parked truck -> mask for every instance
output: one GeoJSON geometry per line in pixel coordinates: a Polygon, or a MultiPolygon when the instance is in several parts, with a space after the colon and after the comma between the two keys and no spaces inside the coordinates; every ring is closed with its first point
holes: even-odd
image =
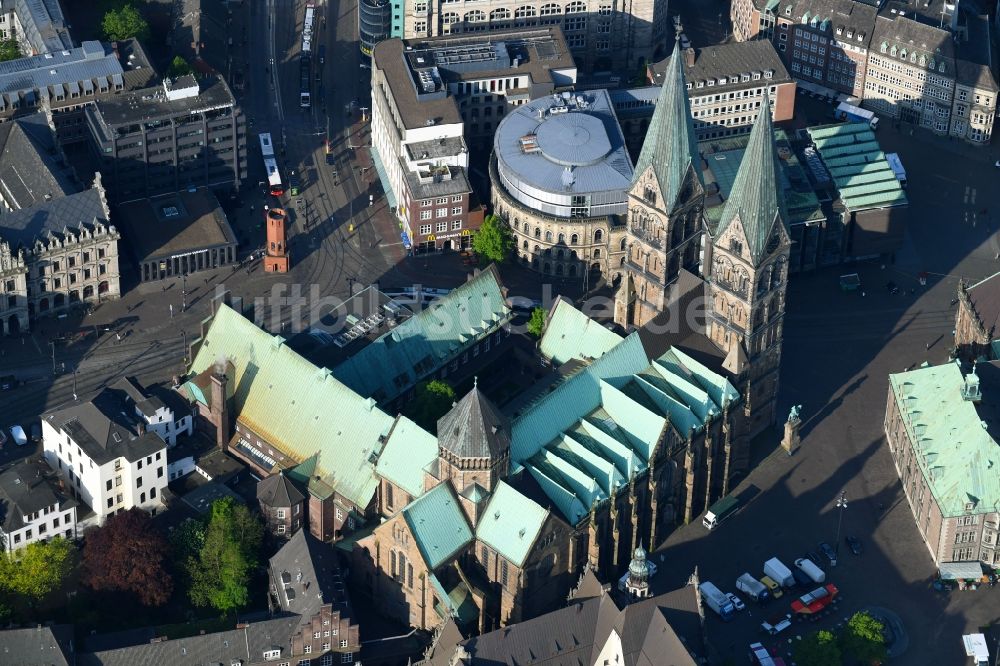
{"type": "Polygon", "coordinates": [[[846,102],[842,102],[836,109],[836,117],[840,120],[855,122],[863,122],[868,124],[873,130],[877,129],[879,118],[871,111],[846,102]]]}
{"type": "Polygon", "coordinates": [[[888,163],[894,174],[899,182],[901,187],[906,187],[907,179],[905,170],[897,153],[887,153],[885,156],[888,163]]]}
{"type": "Polygon", "coordinates": [[[714,529],[715,527],[738,509],[739,505],[739,501],[736,497],[728,496],[719,500],[710,507],[703,518],[703,526],[710,530],[714,529]]]}
{"type": "Polygon", "coordinates": [[[795,580],[790,569],[775,557],[765,562],[763,569],[764,573],[778,583],[781,587],[789,588],[795,586],[795,580]]]}
{"type": "Polygon", "coordinates": [[[825,572],[816,565],[811,559],[805,558],[801,558],[796,560],[795,561],[795,566],[805,573],[814,583],[821,584],[825,581],[825,572]]]}
{"type": "Polygon", "coordinates": [[[714,611],[725,621],[729,621],[735,614],[735,609],[729,597],[718,589],[713,583],[707,581],[699,584],[699,590],[706,605],[714,611]]]}
{"type": "Polygon", "coordinates": [[[759,603],[766,603],[770,598],[770,594],[766,586],[756,579],[749,573],[745,573],[736,580],[736,589],[744,593],[753,600],[759,603]]]}

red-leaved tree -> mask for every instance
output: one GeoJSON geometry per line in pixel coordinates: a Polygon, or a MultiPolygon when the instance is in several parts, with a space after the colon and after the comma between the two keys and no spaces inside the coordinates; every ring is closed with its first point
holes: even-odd
{"type": "Polygon", "coordinates": [[[93,589],[133,592],[144,606],[157,606],[164,604],[169,598],[173,589],[173,582],[164,564],[168,549],[167,540],[146,512],[139,509],[131,510],[109,517],[103,526],[87,532],[82,561],[83,583],[93,589]]]}

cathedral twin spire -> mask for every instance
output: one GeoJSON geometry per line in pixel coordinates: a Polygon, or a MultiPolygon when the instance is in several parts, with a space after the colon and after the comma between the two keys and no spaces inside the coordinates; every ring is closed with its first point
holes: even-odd
{"type": "Polygon", "coordinates": [[[701,171],[696,162],[699,154],[686,86],[684,72],[684,53],[679,45],[679,33],[673,54],[668,62],[659,96],[634,172],[634,185],[651,166],[659,184],[664,209],[670,211],[676,203],[690,169],[700,181],[701,171]]]}

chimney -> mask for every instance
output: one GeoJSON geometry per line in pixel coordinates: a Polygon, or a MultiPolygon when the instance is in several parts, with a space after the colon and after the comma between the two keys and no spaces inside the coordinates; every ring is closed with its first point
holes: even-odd
{"type": "Polygon", "coordinates": [[[211,410],[212,420],[216,426],[216,435],[217,445],[225,451],[230,438],[230,428],[228,408],[226,398],[227,376],[217,368],[211,376],[211,410]]]}
{"type": "Polygon", "coordinates": [[[137,425],[137,434],[140,436],[144,435],[146,431],[146,424],[145,422],[140,420],[137,425]]]}
{"type": "Polygon", "coordinates": [[[687,68],[693,68],[695,64],[696,58],[696,53],[694,47],[690,47],[684,50],[685,64],[687,68]]]}

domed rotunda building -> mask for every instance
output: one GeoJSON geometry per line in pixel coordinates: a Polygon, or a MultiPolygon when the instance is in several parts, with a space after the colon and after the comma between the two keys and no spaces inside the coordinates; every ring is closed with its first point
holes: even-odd
{"type": "Polygon", "coordinates": [[[623,134],[606,90],[566,92],[537,99],[510,112],[497,129],[490,169],[494,210],[509,224],[515,235],[519,259],[542,273],[556,276],[578,277],[599,272],[610,282],[620,275],[625,255],[625,215],[627,211],[627,193],[633,177],[633,167],[626,148],[623,134]]]}

